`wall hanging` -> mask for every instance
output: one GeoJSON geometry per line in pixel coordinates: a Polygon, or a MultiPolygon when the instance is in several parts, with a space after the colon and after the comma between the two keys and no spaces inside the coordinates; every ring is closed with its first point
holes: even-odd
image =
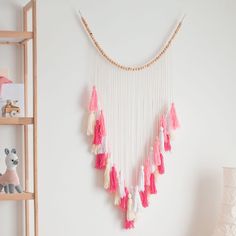
{"type": "Polygon", "coordinates": [[[139,66],[127,66],[120,63],[110,57],[103,49],[94,36],[85,18],[80,14],[81,23],[84,29],[96,50],[94,64],[91,87],[91,96],[88,108],[88,118],[87,135],[91,137],[91,150],[95,157],[95,168],[104,171],[104,188],[113,196],[114,204],[120,208],[124,213],[124,228],[129,229],[134,227],[135,220],[140,209],[145,208],[149,206],[149,196],[158,192],[157,185],[157,178],[165,172],[164,162],[166,157],[171,150],[171,142],[173,133],[179,126],[179,122],[176,114],[175,105],[173,100],[172,83],[171,75],[168,62],[171,45],[182,25],[184,17],[179,21],[170,36],[166,41],[160,51],[149,61],[139,66]]]}

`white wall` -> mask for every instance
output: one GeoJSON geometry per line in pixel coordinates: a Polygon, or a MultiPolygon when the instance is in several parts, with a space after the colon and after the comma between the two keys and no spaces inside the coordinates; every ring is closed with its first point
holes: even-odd
{"type": "MultiPolygon", "coordinates": [[[[144,1],[126,0],[79,1],[73,0],[38,0],[39,113],[39,186],[40,234],[45,236],[54,235],[60,236],[71,235],[125,235],[204,236],[211,235],[219,210],[221,182],[221,167],[225,165],[236,165],[235,157],[236,153],[235,144],[236,122],[235,100],[236,76],[235,64],[236,58],[236,48],[234,44],[236,39],[235,17],[236,13],[236,2],[232,0],[166,1],[148,0],[144,1]],[[137,223],[136,229],[127,232],[121,229],[121,219],[107,194],[101,187],[101,182],[92,167],[92,157],[89,153],[84,133],[84,112],[87,97],[84,91],[87,85],[88,52],[90,45],[75,16],[75,8],[80,8],[89,21],[97,37],[109,54],[123,62],[133,64],[141,62],[153,53],[160,45],[170,27],[181,13],[186,12],[187,16],[184,26],[175,41],[173,67],[176,101],[182,127],[177,133],[174,148],[173,158],[166,162],[167,173],[161,178],[158,198],[151,199],[151,207],[143,211],[137,223]]],[[[20,204],[0,202],[0,236],[19,235],[20,227],[17,220],[15,208],[20,209],[20,204]]],[[[0,0],[0,28],[16,27],[16,17],[10,13],[10,7],[15,14],[19,4],[26,1],[0,0]]],[[[11,62],[16,63],[12,56],[7,54],[7,50],[0,47],[0,67],[6,65],[11,68],[11,62]]],[[[13,145],[0,133],[0,152],[2,157],[4,145],[13,145]]],[[[14,77],[17,72],[16,65],[11,73],[14,77]]],[[[9,139],[14,137],[11,131],[9,139]]],[[[1,161],[1,170],[5,169],[1,161]]]]}

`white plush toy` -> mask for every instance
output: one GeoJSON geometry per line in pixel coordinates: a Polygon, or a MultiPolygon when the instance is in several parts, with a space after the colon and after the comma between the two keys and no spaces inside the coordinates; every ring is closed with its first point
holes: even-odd
{"type": "Polygon", "coordinates": [[[6,147],[5,152],[6,156],[5,161],[7,167],[6,171],[2,176],[0,173],[0,193],[4,187],[4,189],[5,193],[14,193],[15,190],[15,188],[18,193],[22,193],[22,189],[17,173],[16,168],[18,164],[18,157],[16,154],[16,150],[14,149],[11,150],[11,153],[6,147]]]}

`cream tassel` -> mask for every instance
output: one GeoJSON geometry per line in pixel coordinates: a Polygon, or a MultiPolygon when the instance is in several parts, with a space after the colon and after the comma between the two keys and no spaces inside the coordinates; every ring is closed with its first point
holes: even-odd
{"type": "Polygon", "coordinates": [[[109,189],[110,185],[110,173],[111,167],[110,158],[108,158],[107,161],[105,170],[104,175],[104,187],[105,189],[109,189]]]}
{"type": "Polygon", "coordinates": [[[134,199],[134,203],[133,210],[135,214],[137,214],[141,208],[142,205],[140,197],[139,190],[138,186],[135,187],[134,199]]]}
{"type": "Polygon", "coordinates": [[[139,178],[139,191],[145,192],[143,191],[145,191],[145,187],[144,174],[144,166],[142,165],[140,169],[139,178]]]}
{"type": "Polygon", "coordinates": [[[127,211],[127,220],[129,221],[133,221],[135,219],[135,215],[133,211],[133,203],[132,196],[129,192],[128,196],[128,200],[127,211]]]}
{"type": "Polygon", "coordinates": [[[93,135],[94,135],[94,129],[96,121],[96,116],[95,112],[90,112],[89,114],[88,121],[87,130],[87,134],[88,136],[93,135]]]}
{"type": "Polygon", "coordinates": [[[115,196],[114,201],[114,205],[118,206],[119,204],[120,206],[120,196],[117,190],[115,196]]]}

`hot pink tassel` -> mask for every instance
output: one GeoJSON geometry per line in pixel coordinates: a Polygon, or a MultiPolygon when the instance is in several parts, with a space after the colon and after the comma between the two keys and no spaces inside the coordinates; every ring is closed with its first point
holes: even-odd
{"type": "Polygon", "coordinates": [[[155,180],[155,174],[153,173],[151,173],[150,180],[150,194],[156,194],[157,192],[155,180]]]}
{"type": "Polygon", "coordinates": [[[150,158],[148,157],[145,161],[144,169],[145,181],[145,186],[150,186],[150,181],[151,167],[150,158]]]}
{"type": "Polygon", "coordinates": [[[94,85],[93,88],[92,93],[89,105],[89,111],[92,112],[96,112],[98,109],[98,104],[97,93],[96,88],[94,85]]]}
{"type": "Polygon", "coordinates": [[[165,140],[164,145],[165,151],[171,151],[170,137],[170,136],[168,133],[166,136],[166,142],[165,140]]]}
{"type": "Polygon", "coordinates": [[[158,170],[160,174],[164,174],[165,170],[164,163],[163,155],[161,154],[160,154],[161,163],[158,167],[158,170]]]}
{"type": "Polygon", "coordinates": [[[117,173],[116,168],[113,166],[110,172],[110,184],[109,191],[112,192],[116,192],[118,184],[117,173]]]}
{"type": "Polygon", "coordinates": [[[127,188],[125,186],[125,191],[126,195],[120,199],[120,203],[119,207],[123,210],[127,210],[128,196],[129,193],[127,188]]]}
{"type": "Polygon", "coordinates": [[[106,135],[105,123],[104,118],[103,111],[101,111],[99,118],[100,123],[100,127],[101,135],[104,136],[106,135]]]}
{"type": "Polygon", "coordinates": [[[173,104],[172,102],[169,116],[170,122],[170,128],[174,130],[180,127],[180,126],[177,116],[174,103],[173,104]]]}
{"type": "Polygon", "coordinates": [[[148,199],[148,191],[146,186],[145,185],[145,190],[144,191],[140,191],[140,196],[143,208],[144,207],[145,208],[149,206],[148,199]]]}
{"type": "Polygon", "coordinates": [[[124,224],[124,228],[127,229],[135,228],[134,227],[134,220],[129,221],[129,220],[126,219],[124,224]]]}
{"type": "Polygon", "coordinates": [[[100,153],[96,155],[96,157],[95,168],[100,169],[105,169],[106,165],[106,163],[108,156],[106,153],[100,153]]]}
{"type": "Polygon", "coordinates": [[[101,127],[100,120],[96,120],[94,131],[94,135],[93,144],[98,145],[102,143],[102,138],[101,127]]]}

